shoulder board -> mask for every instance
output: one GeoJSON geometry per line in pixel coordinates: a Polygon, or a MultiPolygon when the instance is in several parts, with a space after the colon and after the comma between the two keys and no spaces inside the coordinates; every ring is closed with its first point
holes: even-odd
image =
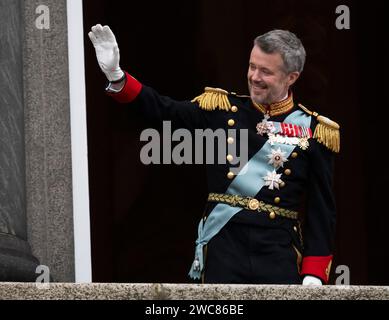
{"type": "Polygon", "coordinates": [[[197,102],[200,108],[207,111],[212,111],[218,109],[218,110],[231,111],[231,105],[228,99],[229,92],[220,88],[216,88],[206,87],[203,94],[193,99],[192,102],[197,102]]]}
{"type": "Polygon", "coordinates": [[[316,118],[318,122],[315,129],[314,135],[313,137],[317,139],[318,142],[324,145],[333,152],[338,153],[340,152],[340,125],[326,117],[320,115],[316,112],[309,111],[304,105],[298,104],[298,105],[303,111],[316,118]]]}

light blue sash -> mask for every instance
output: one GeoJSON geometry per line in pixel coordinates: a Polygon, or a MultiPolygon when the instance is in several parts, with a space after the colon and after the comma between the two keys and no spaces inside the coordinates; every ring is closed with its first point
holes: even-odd
{"type": "MultiPolygon", "coordinates": [[[[242,170],[243,174],[239,174],[232,182],[225,193],[235,195],[255,197],[264,186],[264,178],[269,170],[271,173],[275,168],[267,162],[269,161],[267,155],[271,154],[271,149],[280,147],[288,159],[296,146],[293,145],[281,144],[276,143],[273,147],[268,140],[264,145],[250,160],[242,170]]],[[[227,223],[235,214],[242,210],[242,208],[230,206],[226,204],[217,204],[204,223],[204,219],[201,220],[198,227],[198,239],[196,240],[195,259],[189,272],[189,276],[194,279],[200,279],[201,273],[204,267],[203,256],[203,248],[227,223]]],[[[302,111],[298,110],[288,116],[283,122],[310,128],[312,118],[302,111]]]]}

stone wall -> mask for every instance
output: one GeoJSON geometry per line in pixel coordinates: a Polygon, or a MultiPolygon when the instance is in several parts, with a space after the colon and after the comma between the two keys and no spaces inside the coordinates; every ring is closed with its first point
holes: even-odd
{"type": "Polygon", "coordinates": [[[50,268],[52,279],[61,282],[72,282],[75,278],[72,190],[72,172],[68,62],[67,15],[66,0],[1,0],[0,5],[0,37],[1,41],[0,60],[0,235],[0,281],[34,281],[37,276],[34,272],[39,263],[50,268]],[[41,28],[42,10],[38,10],[41,4],[48,8],[45,28],[41,28]]]}
{"type": "Polygon", "coordinates": [[[32,281],[35,276],[35,269],[38,262],[31,254],[31,250],[27,238],[26,203],[26,193],[25,189],[26,181],[25,171],[26,167],[25,152],[24,122],[23,71],[23,31],[24,23],[22,15],[22,0],[1,0],[0,5],[0,124],[0,281],[8,280],[19,281],[32,281]]]}
{"type": "Polygon", "coordinates": [[[298,286],[243,285],[209,285],[143,284],[51,284],[46,288],[41,284],[18,284],[0,283],[0,300],[6,299],[59,300],[180,300],[336,300],[389,300],[389,287],[335,286],[322,286],[318,287],[298,286]]]}
{"type": "Polygon", "coordinates": [[[39,259],[41,264],[48,266],[53,280],[61,282],[73,282],[75,278],[74,269],[74,253],[71,148],[68,58],[67,20],[66,0],[24,0],[22,9],[24,16],[24,43],[23,72],[25,99],[25,104],[26,173],[28,238],[33,254],[39,259]],[[50,9],[50,24],[48,29],[38,29],[36,23],[40,14],[35,11],[42,3],[50,9]]]}

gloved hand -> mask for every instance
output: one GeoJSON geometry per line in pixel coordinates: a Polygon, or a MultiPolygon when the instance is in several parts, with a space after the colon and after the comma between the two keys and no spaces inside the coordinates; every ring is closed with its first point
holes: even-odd
{"type": "Polygon", "coordinates": [[[109,81],[118,81],[124,77],[124,73],[121,69],[119,64],[120,62],[120,55],[118,45],[115,37],[108,25],[103,27],[99,24],[93,26],[88,35],[95,48],[98,63],[101,69],[105,74],[109,81]]]}
{"type": "Polygon", "coordinates": [[[308,275],[304,277],[303,282],[302,284],[305,285],[317,285],[321,286],[322,285],[322,281],[318,278],[311,276],[308,275]]]}

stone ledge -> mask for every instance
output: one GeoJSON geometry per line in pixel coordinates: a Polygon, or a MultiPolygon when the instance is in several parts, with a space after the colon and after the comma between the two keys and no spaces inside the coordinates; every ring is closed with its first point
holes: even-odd
{"type": "Polygon", "coordinates": [[[182,284],[102,284],[98,283],[88,284],[66,284],[60,283],[46,284],[24,283],[0,283],[0,300],[369,300],[373,299],[382,300],[389,300],[389,287],[373,286],[323,286],[319,287],[260,285],[204,285],[182,284]]]}

